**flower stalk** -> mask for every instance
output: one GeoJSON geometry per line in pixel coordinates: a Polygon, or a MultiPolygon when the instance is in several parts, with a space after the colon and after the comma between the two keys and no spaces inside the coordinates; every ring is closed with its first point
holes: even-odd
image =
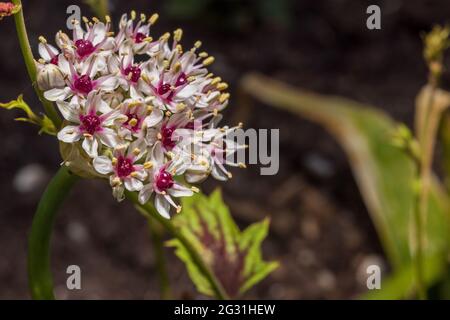
{"type": "Polygon", "coordinates": [[[147,220],[154,252],[156,257],[157,270],[159,281],[160,288],[161,298],[166,300],[171,298],[171,293],[169,279],[167,269],[167,265],[164,250],[163,238],[164,232],[160,223],[158,223],[155,219],[148,217],[147,220]]]}
{"type": "Polygon", "coordinates": [[[29,286],[32,298],[40,300],[54,300],[53,283],[50,265],[50,244],[53,226],[59,209],[72,187],[79,178],[71,172],[63,165],[48,185],[40,201],[35,215],[33,221],[28,241],[28,272],[29,286]]]}

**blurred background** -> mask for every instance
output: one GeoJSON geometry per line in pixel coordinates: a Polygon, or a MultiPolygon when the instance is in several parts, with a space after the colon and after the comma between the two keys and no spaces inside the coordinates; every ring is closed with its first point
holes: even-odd
{"type": "MultiPolygon", "coordinates": [[[[111,1],[112,16],[117,26],[121,13],[134,9],[139,12],[160,13],[160,19],[153,30],[154,37],[178,27],[184,28],[183,44],[188,47],[198,39],[202,40],[204,49],[217,58],[210,70],[229,83],[232,97],[223,121],[232,124],[242,121],[247,128],[280,128],[280,170],[276,176],[260,176],[258,166],[233,171],[234,178],[225,184],[209,180],[201,186],[208,193],[220,184],[233,216],[242,228],[269,215],[272,223],[269,236],[263,245],[264,258],[281,262],[282,266],[244,297],[262,299],[321,299],[354,298],[366,290],[366,265],[379,264],[387,274],[389,267],[343,151],[322,128],[284,112],[257,103],[250,112],[244,112],[238,98],[239,81],[247,72],[256,71],[299,87],[324,94],[340,95],[382,108],[397,120],[412,124],[415,94],[426,81],[427,70],[422,58],[421,34],[437,23],[445,23],[450,15],[450,6],[446,0],[403,1],[325,0],[175,0],[111,1]],[[366,6],[380,4],[382,15],[382,29],[371,31],[366,28],[366,6]]],[[[55,276],[56,295],[61,298],[106,299],[155,299],[159,297],[154,258],[145,219],[128,203],[116,203],[106,182],[85,180],[78,183],[62,209],[54,232],[52,265],[55,276]],[[72,264],[80,265],[82,272],[82,291],[66,290],[66,267],[72,264]]],[[[15,112],[0,112],[0,134],[2,138],[0,154],[0,299],[28,298],[26,266],[26,242],[34,211],[45,186],[61,162],[56,139],[49,136],[38,136],[36,128],[26,124],[14,122],[15,112]]],[[[0,24],[0,101],[6,102],[23,93],[29,104],[39,109],[22,60],[12,18],[5,18],[0,24]]],[[[79,4],[83,15],[92,16],[90,8],[80,1],[25,1],[24,6],[30,41],[36,49],[39,35],[44,35],[51,43],[57,30],[65,28],[67,5],[79,4]]],[[[168,248],[170,276],[174,298],[199,298],[182,264],[168,248]]]]}

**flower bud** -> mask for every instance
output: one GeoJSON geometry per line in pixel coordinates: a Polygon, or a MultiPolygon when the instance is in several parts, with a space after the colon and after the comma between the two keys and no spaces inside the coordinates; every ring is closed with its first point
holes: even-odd
{"type": "Polygon", "coordinates": [[[66,86],[65,82],[64,75],[60,69],[56,65],[52,64],[45,64],[40,67],[37,76],[37,84],[40,90],[45,91],[55,88],[63,88],[66,86]]]}
{"type": "Polygon", "coordinates": [[[81,177],[86,178],[98,178],[104,177],[97,172],[92,165],[92,161],[82,149],[80,143],[75,143],[67,144],[69,143],[60,142],[60,153],[63,159],[63,165],[67,166],[71,172],[81,177]]]}

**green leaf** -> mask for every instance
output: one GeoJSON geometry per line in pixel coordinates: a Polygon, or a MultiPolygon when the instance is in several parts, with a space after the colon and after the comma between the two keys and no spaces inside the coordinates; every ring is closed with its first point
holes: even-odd
{"type": "MultiPolygon", "coordinates": [[[[261,251],[261,244],[267,235],[270,220],[266,219],[261,222],[253,224],[241,232],[233,220],[227,207],[223,202],[220,191],[216,190],[208,197],[199,193],[191,197],[182,199],[183,211],[173,219],[173,223],[197,250],[229,296],[236,297],[249,289],[268,275],[279,266],[277,262],[263,262],[261,251]]],[[[198,291],[209,296],[213,296],[213,291],[208,281],[199,270],[184,246],[178,239],[168,241],[169,246],[175,247],[177,256],[185,263],[190,277],[196,286],[198,291]]]]}
{"type": "MultiPolygon", "coordinates": [[[[242,81],[242,87],[245,92],[262,102],[320,124],[336,138],[347,154],[355,178],[385,251],[395,271],[398,271],[411,264],[410,244],[412,220],[412,210],[414,203],[414,183],[417,169],[412,158],[391,143],[393,134],[398,126],[387,114],[372,107],[345,98],[319,95],[300,90],[261,75],[249,74],[242,81]]],[[[440,184],[434,180],[429,197],[429,207],[427,216],[425,249],[427,257],[437,255],[443,260],[448,238],[448,222],[447,218],[448,200],[440,184]]]]}
{"type": "Polygon", "coordinates": [[[43,132],[52,135],[56,135],[56,129],[52,121],[44,114],[42,118],[36,115],[29,106],[23,99],[23,95],[19,95],[18,98],[7,103],[0,103],[0,107],[9,110],[15,109],[19,109],[26,113],[26,117],[19,117],[14,120],[19,121],[31,123],[41,127],[39,133],[43,132]]]}

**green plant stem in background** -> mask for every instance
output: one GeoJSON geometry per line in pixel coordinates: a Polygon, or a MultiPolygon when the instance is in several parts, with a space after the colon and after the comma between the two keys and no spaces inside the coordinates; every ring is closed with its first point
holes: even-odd
{"type": "Polygon", "coordinates": [[[35,91],[44,108],[45,111],[50,120],[52,121],[56,128],[59,128],[61,124],[61,120],[52,102],[49,101],[44,98],[42,93],[39,89],[36,84],[37,71],[32,51],[29,42],[25,24],[23,14],[23,7],[20,0],[11,0],[16,5],[20,5],[21,8],[14,16],[15,23],[19,42],[27,70],[35,91]]]}
{"type": "Polygon", "coordinates": [[[157,271],[159,279],[160,289],[162,299],[170,299],[171,296],[169,280],[167,269],[167,265],[164,250],[163,237],[164,233],[161,224],[151,217],[148,217],[147,220],[154,251],[156,257],[157,271]]]}
{"type": "Polygon", "coordinates": [[[50,243],[53,226],[59,208],[74,184],[79,178],[75,175],[71,174],[67,168],[63,165],[49,183],[40,201],[34,217],[28,241],[28,269],[29,287],[31,291],[31,295],[33,299],[54,299],[52,276],[50,266],[50,243]]]}
{"type": "Polygon", "coordinates": [[[171,221],[166,219],[159,214],[155,209],[152,204],[148,203],[142,206],[138,201],[138,197],[136,193],[126,191],[126,197],[134,203],[138,209],[144,216],[148,217],[152,217],[156,219],[162,226],[185,246],[195,264],[196,264],[198,268],[203,274],[210,284],[214,291],[217,298],[220,299],[228,299],[227,295],[220,283],[205,263],[202,258],[192,245],[184,236],[173,224],[171,221]]]}
{"type": "Polygon", "coordinates": [[[86,4],[88,4],[100,20],[104,20],[104,16],[109,15],[109,1],[107,0],[85,0],[86,4]]]}
{"type": "MultiPolygon", "coordinates": [[[[423,246],[423,232],[424,228],[423,221],[423,213],[421,210],[421,200],[422,196],[420,184],[415,191],[413,209],[413,214],[415,230],[416,246],[413,257],[417,291],[418,298],[422,300],[426,300],[427,296],[424,278],[424,269],[423,246]]],[[[418,179],[420,179],[420,167],[418,167],[418,179]]]]}

